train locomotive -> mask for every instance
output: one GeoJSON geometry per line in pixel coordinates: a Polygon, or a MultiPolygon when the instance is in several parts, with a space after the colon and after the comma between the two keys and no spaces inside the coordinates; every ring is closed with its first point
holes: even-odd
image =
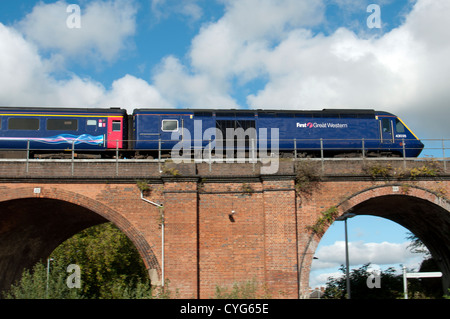
{"type": "MultiPolygon", "coordinates": [[[[75,153],[78,158],[105,158],[118,156],[129,158],[155,157],[170,153],[180,140],[192,144],[193,149],[211,147],[211,139],[225,139],[229,130],[253,131],[258,132],[262,129],[277,130],[276,142],[270,132],[264,142],[261,135],[247,136],[245,144],[223,144],[224,149],[243,147],[247,154],[264,143],[270,151],[276,143],[278,155],[285,157],[302,156],[325,156],[329,157],[345,156],[394,156],[417,157],[425,146],[399,117],[387,112],[371,110],[346,110],[326,109],[319,111],[253,110],[167,109],[135,109],[131,115],[121,108],[48,108],[2,107],[0,111],[0,157],[12,157],[20,153],[39,158],[50,157],[56,158],[75,153]]],[[[213,144],[214,152],[218,150],[218,144],[213,144]]]]}

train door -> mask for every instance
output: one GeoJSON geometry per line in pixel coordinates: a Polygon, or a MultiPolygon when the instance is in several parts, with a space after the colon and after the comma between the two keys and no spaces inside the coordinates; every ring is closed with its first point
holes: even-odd
{"type": "Polygon", "coordinates": [[[115,147],[122,148],[123,146],[123,118],[121,117],[108,117],[107,130],[108,137],[107,138],[107,148],[117,148],[115,147]]]}
{"type": "Polygon", "coordinates": [[[381,142],[384,144],[391,144],[394,142],[394,138],[392,122],[391,118],[386,117],[382,117],[381,119],[380,117],[381,142]]]}
{"type": "MultiPolygon", "coordinates": [[[[172,133],[178,132],[178,133],[182,134],[183,123],[181,116],[177,115],[171,116],[160,116],[160,127],[161,149],[171,149],[178,141],[172,140],[172,133]]],[[[180,139],[183,137],[181,135],[180,139]]]]}

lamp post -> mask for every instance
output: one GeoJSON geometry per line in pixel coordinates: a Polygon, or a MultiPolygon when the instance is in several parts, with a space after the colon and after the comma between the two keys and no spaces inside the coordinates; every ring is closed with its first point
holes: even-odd
{"type": "Polygon", "coordinates": [[[46,298],[48,298],[49,288],[49,280],[50,266],[50,262],[54,260],[53,258],[48,258],[47,261],[47,271],[46,288],[46,298]]]}
{"type": "Polygon", "coordinates": [[[347,295],[347,299],[351,299],[350,276],[349,278],[349,259],[348,240],[347,219],[351,218],[356,216],[356,214],[351,213],[347,213],[335,219],[337,221],[344,221],[345,223],[345,244],[346,264],[346,283],[347,295]]]}

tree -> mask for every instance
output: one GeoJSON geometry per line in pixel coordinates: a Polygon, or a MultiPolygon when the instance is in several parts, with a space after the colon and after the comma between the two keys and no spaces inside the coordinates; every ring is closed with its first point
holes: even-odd
{"type": "Polygon", "coordinates": [[[431,258],[431,254],[427,248],[419,238],[414,234],[410,232],[407,235],[406,239],[410,241],[411,242],[408,246],[412,253],[423,254],[424,254],[426,258],[431,258]]]}
{"type": "Polygon", "coordinates": [[[49,275],[47,277],[47,268],[46,263],[40,262],[35,265],[31,270],[26,270],[23,272],[21,280],[12,285],[10,290],[4,294],[3,298],[10,299],[78,299],[82,298],[81,292],[77,289],[69,289],[66,284],[67,273],[64,268],[64,266],[56,261],[54,261],[50,264],[49,275]]]}
{"type": "MultiPolygon", "coordinates": [[[[401,276],[395,275],[395,269],[391,267],[379,273],[381,285],[381,288],[369,288],[367,284],[367,280],[373,273],[367,270],[371,263],[366,263],[361,268],[353,269],[350,273],[350,283],[352,299],[393,299],[400,298],[402,294],[403,288],[402,280],[401,276]]],[[[345,266],[341,265],[340,270],[345,275],[338,278],[329,277],[324,294],[325,299],[346,299],[346,287],[345,266]]]]}
{"type": "MultiPolygon", "coordinates": [[[[443,294],[442,285],[442,278],[421,278],[419,279],[413,279],[408,281],[408,291],[411,291],[411,294],[419,298],[441,298],[443,294]]],[[[423,243],[417,236],[412,233],[408,233],[407,238],[412,243],[408,246],[412,253],[424,254],[424,259],[420,265],[419,272],[436,272],[441,271],[438,265],[427,248],[423,243]]]]}
{"type": "Polygon", "coordinates": [[[111,223],[107,223],[89,228],[79,233],[67,240],[54,250],[49,258],[53,259],[49,274],[49,289],[46,291],[47,281],[47,262],[41,262],[35,265],[32,270],[25,270],[21,280],[15,284],[5,296],[11,298],[43,299],[48,298],[81,298],[94,299],[99,298],[106,299],[127,298],[152,298],[154,292],[150,284],[147,271],[141,257],[133,244],[124,233],[111,223]],[[79,265],[81,272],[81,288],[68,289],[66,279],[70,274],[66,269],[69,264],[79,265]]]}
{"type": "Polygon", "coordinates": [[[66,241],[53,252],[50,257],[67,265],[72,264],[76,264],[80,266],[82,274],[82,288],[83,295],[87,298],[118,298],[117,291],[124,291],[128,288],[136,288],[137,284],[145,282],[149,287],[148,274],[143,261],[131,240],[112,223],[107,223],[89,228],[83,231],[66,241]]]}

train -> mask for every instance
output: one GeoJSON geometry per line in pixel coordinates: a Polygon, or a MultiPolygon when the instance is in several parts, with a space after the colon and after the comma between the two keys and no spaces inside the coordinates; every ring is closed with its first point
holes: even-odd
{"type": "Polygon", "coordinates": [[[124,108],[73,108],[51,107],[0,107],[0,157],[5,158],[17,156],[23,154],[36,158],[62,158],[75,153],[78,158],[108,158],[120,156],[122,158],[153,158],[173,155],[173,149],[182,144],[184,150],[192,150],[193,157],[196,151],[204,151],[209,148],[215,156],[230,151],[243,151],[248,155],[264,146],[272,156],[293,157],[314,157],[318,156],[337,157],[365,156],[382,157],[396,156],[409,157],[418,157],[425,146],[408,126],[397,116],[388,112],[365,109],[326,109],[314,111],[302,110],[191,109],[159,109],[137,108],[130,115],[124,108]],[[246,141],[239,143],[235,137],[241,137],[246,141]],[[228,135],[231,131],[245,134],[228,135]],[[235,139],[231,143],[227,143],[230,139],[235,139]]]}

